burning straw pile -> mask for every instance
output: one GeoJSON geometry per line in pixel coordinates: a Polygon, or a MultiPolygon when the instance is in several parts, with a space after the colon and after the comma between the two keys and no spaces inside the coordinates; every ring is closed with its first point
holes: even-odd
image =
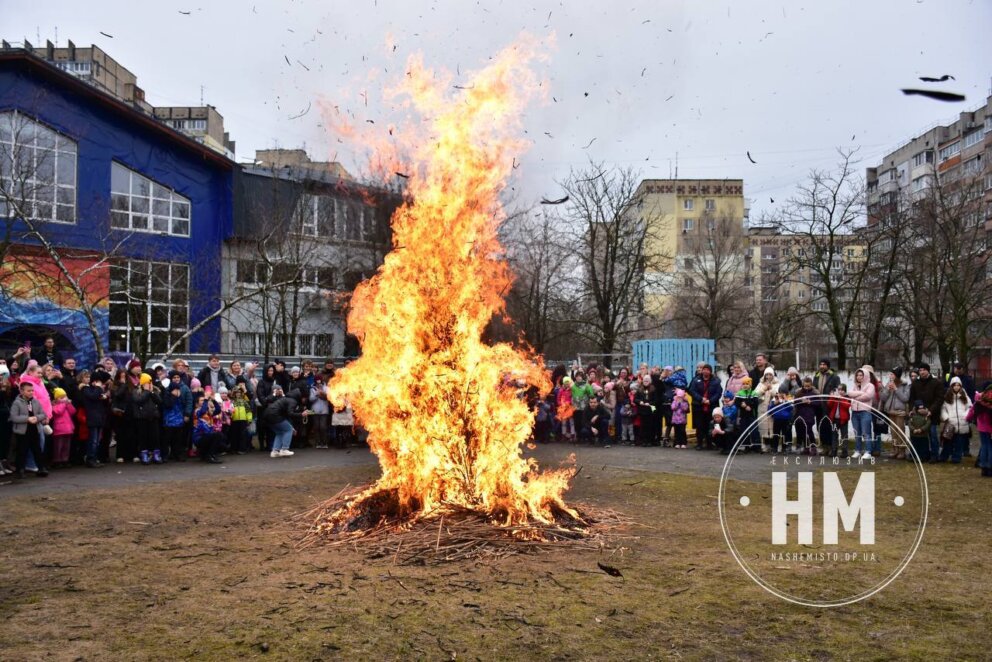
{"type": "MultiPolygon", "coordinates": [[[[408,159],[392,163],[388,169],[407,174],[406,202],[392,216],[393,248],[375,276],[355,289],[347,326],[362,344],[362,356],[339,372],[328,388],[333,404],[351,403],[358,421],[369,433],[369,446],[378,458],[383,476],[372,486],[343,493],[301,517],[308,524],[304,545],[324,538],[333,544],[360,543],[372,554],[417,555],[433,549],[432,557],[448,559],[540,549],[567,542],[599,547],[603,534],[622,521],[617,515],[572,509],[563,499],[576,469],[539,470],[535,460],[522,457],[521,447],[530,435],[534,415],[520,395],[522,389],[536,389],[541,398],[552,388],[540,357],[508,344],[487,345],[481,338],[492,317],[505,314],[503,298],[512,281],[496,232],[505,215],[498,198],[525,142],[517,138],[525,91],[540,88],[528,66],[533,49],[531,44],[518,44],[502,52],[467,85],[452,86],[450,76],[429,70],[415,57],[407,65],[402,90],[408,97],[406,108],[425,119],[411,123],[427,135],[398,131],[397,136],[414,136],[407,148],[408,159]]],[[[378,162],[390,161],[380,152],[378,162]]]]}
{"type": "Polygon", "coordinates": [[[361,488],[347,488],[332,498],[297,516],[296,520],[307,528],[297,543],[301,549],[318,543],[354,547],[371,559],[391,559],[394,564],[429,564],[470,559],[500,558],[517,554],[539,553],[566,546],[597,550],[612,548],[627,537],[621,532],[631,525],[631,520],[613,510],[581,508],[578,518],[562,511],[560,521],[549,523],[537,522],[516,526],[500,526],[480,511],[460,506],[445,508],[443,512],[416,518],[405,517],[390,510],[396,505],[385,492],[376,492],[363,502],[361,488]]]}

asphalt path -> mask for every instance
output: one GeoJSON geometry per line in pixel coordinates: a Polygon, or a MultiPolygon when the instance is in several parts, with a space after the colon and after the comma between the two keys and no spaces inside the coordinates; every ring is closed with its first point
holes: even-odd
{"type": "MultiPolygon", "coordinates": [[[[97,469],[78,467],[53,470],[47,478],[39,478],[29,473],[25,479],[15,479],[11,476],[0,477],[0,499],[15,495],[78,492],[90,490],[135,487],[166,482],[213,479],[219,476],[250,476],[309,471],[333,468],[368,466],[374,476],[376,459],[365,446],[346,449],[300,449],[290,458],[270,458],[266,452],[222,456],[223,464],[215,465],[193,460],[156,465],[124,464],[109,464],[97,469]]],[[[652,447],[600,447],[556,443],[540,446],[526,452],[538,460],[542,467],[556,467],[569,460],[569,456],[574,452],[576,465],[589,469],[603,467],[719,478],[723,471],[727,457],[714,452],[652,447]]],[[[730,475],[737,480],[767,481],[772,455],[736,455],[730,475]]],[[[796,465],[797,456],[790,456],[790,464],[782,466],[783,455],[777,457],[776,471],[820,470],[819,458],[813,458],[810,465],[804,456],[796,465]]],[[[895,461],[875,460],[881,466],[895,461]]],[[[826,467],[832,465],[828,457],[826,467]]]]}

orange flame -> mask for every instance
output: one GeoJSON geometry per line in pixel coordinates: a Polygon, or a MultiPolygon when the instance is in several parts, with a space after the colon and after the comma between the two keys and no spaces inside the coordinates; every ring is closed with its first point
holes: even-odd
{"type": "Polygon", "coordinates": [[[536,86],[529,65],[534,49],[519,46],[506,49],[469,82],[455,90],[447,77],[426,69],[418,58],[411,58],[402,88],[411,109],[423,116],[431,137],[412,147],[406,203],[392,216],[393,248],[375,276],[355,290],[348,319],[349,331],[360,339],[363,356],[339,372],[330,385],[332,401],[350,400],[359,423],[369,431],[369,445],[380,461],[382,476],[364,495],[395,489],[402,508],[414,516],[453,506],[466,507],[489,514],[493,520],[506,525],[553,521],[556,511],[578,516],[562,502],[574,469],[538,472],[536,461],[522,458],[521,446],[529,437],[535,415],[517,395],[517,379],[537,387],[543,398],[551,386],[540,358],[506,344],[486,345],[481,336],[494,315],[505,314],[503,296],[512,281],[496,232],[505,215],[498,199],[512,168],[513,157],[527,146],[516,134],[526,91],[536,86]]]}

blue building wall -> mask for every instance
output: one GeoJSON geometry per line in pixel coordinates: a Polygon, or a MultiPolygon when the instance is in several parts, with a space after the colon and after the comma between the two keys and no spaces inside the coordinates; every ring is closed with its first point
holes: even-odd
{"type": "MultiPolygon", "coordinates": [[[[51,234],[61,246],[100,250],[127,235],[131,235],[116,254],[137,259],[188,263],[190,267],[190,326],[216,310],[221,298],[221,247],[233,230],[233,162],[209,156],[165,130],[148,127],[125,110],[114,108],[92,95],[101,93],[76,89],[81,84],[65,83],[62,72],[44,72],[45,64],[13,60],[0,62],[0,111],[18,109],[78,142],[76,224],[50,224],[51,234]],[[191,201],[191,231],[187,238],[109,228],[111,171],[114,160],[180,193],[191,201]]],[[[190,338],[189,347],[192,352],[220,351],[220,320],[214,320],[190,338]]]]}

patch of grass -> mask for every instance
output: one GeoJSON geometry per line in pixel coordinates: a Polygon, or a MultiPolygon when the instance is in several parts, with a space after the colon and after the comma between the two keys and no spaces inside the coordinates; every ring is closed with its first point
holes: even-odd
{"type": "Polygon", "coordinates": [[[609,559],[607,552],[565,548],[551,553],[437,567],[393,566],[388,558],[370,561],[353,549],[318,547],[295,551],[287,528],[289,517],[368,475],[368,467],[161,484],[121,490],[4,499],[2,512],[4,536],[0,541],[0,646],[4,659],[218,659],[266,657],[273,659],[554,659],[683,658],[702,659],[980,659],[988,656],[990,565],[987,553],[992,484],[965,467],[939,467],[930,472],[931,516],[925,540],[914,561],[891,586],[867,601],[839,609],[817,610],[784,603],[761,590],[741,571],[727,549],[718,523],[716,479],[605,468],[580,474],[569,498],[623,511],[643,525],[631,531],[640,538],[609,559]],[[618,567],[625,577],[615,579],[597,570],[597,560],[618,567]]]}

